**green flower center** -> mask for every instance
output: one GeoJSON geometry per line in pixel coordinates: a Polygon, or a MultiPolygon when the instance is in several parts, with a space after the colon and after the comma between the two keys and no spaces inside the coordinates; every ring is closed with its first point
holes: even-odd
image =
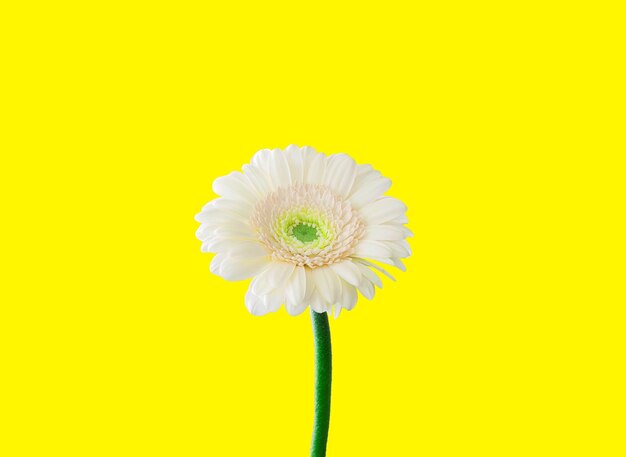
{"type": "Polygon", "coordinates": [[[332,225],[325,215],[315,208],[297,207],[286,211],[277,218],[274,223],[274,235],[276,239],[283,243],[283,245],[294,252],[301,250],[321,250],[330,245],[335,238],[335,234],[332,225]]]}
{"type": "Polygon", "coordinates": [[[299,223],[292,228],[292,235],[297,239],[302,242],[307,243],[314,241],[318,238],[318,233],[316,228],[310,225],[303,223],[299,223]]]}

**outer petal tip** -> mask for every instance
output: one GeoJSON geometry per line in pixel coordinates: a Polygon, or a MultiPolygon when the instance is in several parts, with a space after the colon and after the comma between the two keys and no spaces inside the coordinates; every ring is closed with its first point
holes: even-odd
{"type": "Polygon", "coordinates": [[[254,294],[252,291],[248,290],[245,296],[245,303],[248,310],[251,314],[255,316],[259,316],[264,315],[268,313],[268,311],[262,299],[254,294]]]}

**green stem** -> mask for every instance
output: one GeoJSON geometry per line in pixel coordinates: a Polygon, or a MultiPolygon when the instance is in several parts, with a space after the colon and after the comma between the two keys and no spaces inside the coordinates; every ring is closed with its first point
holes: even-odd
{"type": "Polygon", "coordinates": [[[325,457],[330,419],[331,393],[332,367],[331,337],[327,312],[322,313],[318,313],[311,309],[315,354],[315,409],[313,433],[311,449],[311,457],[325,457]]]}

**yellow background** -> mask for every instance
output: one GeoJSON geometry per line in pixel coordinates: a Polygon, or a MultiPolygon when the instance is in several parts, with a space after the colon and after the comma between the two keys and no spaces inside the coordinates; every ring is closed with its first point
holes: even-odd
{"type": "Polygon", "coordinates": [[[284,311],[261,318],[250,316],[242,303],[247,283],[229,283],[208,273],[210,256],[200,254],[193,216],[212,197],[212,180],[242,166],[259,148],[310,145],[324,152],[349,152],[359,163],[371,163],[394,181],[390,194],[408,203],[414,255],[396,283],[388,281],[372,303],[361,299],[355,310],[332,322],[335,370],[329,456],[626,456],[624,429],[624,217],[623,182],[624,127],[623,16],[612,2],[390,2],[373,3],[49,2],[5,2],[0,15],[2,82],[0,162],[2,254],[0,456],[307,456],[312,422],[312,343],[309,314],[292,319],[284,311]]]}

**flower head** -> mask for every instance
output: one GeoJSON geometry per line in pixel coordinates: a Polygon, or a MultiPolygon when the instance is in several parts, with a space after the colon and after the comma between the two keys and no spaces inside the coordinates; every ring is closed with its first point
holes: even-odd
{"type": "Polygon", "coordinates": [[[285,151],[264,149],[255,154],[250,164],[243,166],[243,172],[233,172],[214,181],[213,190],[222,197],[208,203],[195,218],[201,225],[196,234],[202,242],[202,252],[215,252],[210,271],[228,280],[242,280],[252,278],[245,300],[248,310],[257,316],[275,311],[284,303],[289,314],[298,315],[310,305],[316,312],[335,311],[336,317],[342,309],[352,310],[357,301],[357,290],[368,299],[373,299],[375,286],[383,287],[378,272],[391,276],[387,271],[373,261],[405,269],[400,259],[410,256],[411,252],[406,239],[412,233],[403,225],[407,222],[405,205],[397,199],[383,195],[392,183],[369,165],[358,165],[346,154],[324,155],[309,147],[299,148],[291,145],[285,151]]]}

